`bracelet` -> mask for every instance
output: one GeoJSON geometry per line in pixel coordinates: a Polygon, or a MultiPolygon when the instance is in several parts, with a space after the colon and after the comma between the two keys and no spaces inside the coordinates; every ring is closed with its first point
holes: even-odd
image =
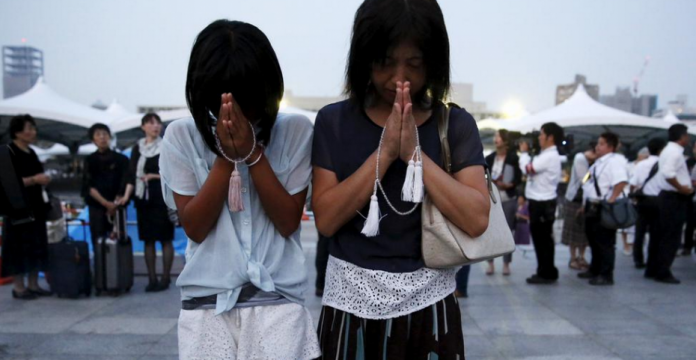
{"type": "Polygon", "coordinates": [[[250,121],[248,123],[252,131],[253,139],[253,145],[251,150],[248,155],[241,159],[232,159],[223,151],[220,140],[216,132],[213,132],[216,143],[216,146],[221,155],[228,161],[235,164],[237,163],[246,162],[253,154],[257,146],[256,134],[253,126],[250,121]]]}
{"type": "Polygon", "coordinates": [[[260,161],[264,154],[262,150],[261,152],[257,159],[253,162],[249,164],[247,164],[247,167],[253,167],[255,165],[260,161]]]}

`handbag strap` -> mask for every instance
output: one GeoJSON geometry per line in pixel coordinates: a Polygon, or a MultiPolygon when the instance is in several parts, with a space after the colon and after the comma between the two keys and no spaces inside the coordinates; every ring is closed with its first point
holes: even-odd
{"type": "MultiPolygon", "coordinates": [[[[451,108],[453,107],[460,108],[457,104],[451,102],[443,104],[443,109],[442,114],[438,119],[438,130],[441,146],[441,153],[444,170],[449,174],[452,175],[451,152],[448,139],[448,132],[451,108]]],[[[492,177],[488,168],[489,167],[484,166],[487,185],[492,202],[497,204],[497,199],[494,194],[493,190],[492,177]]]]}
{"type": "Polygon", "coordinates": [[[656,162],[652,167],[648,176],[641,186],[636,192],[637,193],[642,194],[643,190],[646,185],[657,173],[659,169],[659,162],[656,162]]]}

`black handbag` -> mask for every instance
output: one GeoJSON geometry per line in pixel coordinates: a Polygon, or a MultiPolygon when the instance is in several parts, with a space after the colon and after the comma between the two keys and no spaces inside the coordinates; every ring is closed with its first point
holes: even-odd
{"type": "Polygon", "coordinates": [[[616,200],[614,203],[610,203],[605,200],[601,201],[601,225],[606,228],[611,229],[624,229],[635,225],[638,216],[634,205],[629,198],[624,197],[616,200]]]}
{"type": "MultiPolygon", "coordinates": [[[[599,204],[600,225],[608,229],[624,229],[635,225],[638,215],[634,204],[627,196],[622,198],[616,199],[614,203],[610,203],[603,199],[599,204]]],[[[602,197],[601,192],[597,183],[598,182],[596,176],[594,176],[594,183],[595,189],[599,197],[602,197]]]]}

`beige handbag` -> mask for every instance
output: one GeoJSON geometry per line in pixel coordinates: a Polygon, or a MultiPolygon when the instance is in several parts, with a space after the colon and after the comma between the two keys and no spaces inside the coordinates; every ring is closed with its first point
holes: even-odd
{"type": "MultiPolygon", "coordinates": [[[[491,202],[488,227],[481,236],[473,238],[459,228],[447,219],[426,195],[422,205],[422,252],[426,267],[433,268],[453,268],[495,258],[512,253],[515,249],[515,243],[504,214],[497,187],[492,184],[490,173],[486,169],[486,179],[490,195],[491,202]]],[[[438,122],[438,128],[442,149],[443,163],[447,172],[451,175],[451,155],[447,137],[449,121],[450,106],[456,106],[454,103],[444,107],[443,115],[438,122]]]]}

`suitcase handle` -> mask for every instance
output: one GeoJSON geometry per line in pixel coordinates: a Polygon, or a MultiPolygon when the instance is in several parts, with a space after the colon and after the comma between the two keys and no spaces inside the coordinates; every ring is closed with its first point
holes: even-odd
{"type": "Polygon", "coordinates": [[[114,215],[112,220],[113,224],[113,229],[110,237],[115,240],[119,242],[123,241],[126,237],[127,232],[126,225],[126,207],[119,207],[114,215]]]}
{"type": "Polygon", "coordinates": [[[74,222],[78,222],[82,226],[83,232],[83,240],[87,242],[87,234],[86,230],[87,222],[83,219],[73,219],[69,220],[67,219],[65,220],[66,226],[66,234],[69,234],[69,231],[70,223],[74,221],[74,222]]]}

